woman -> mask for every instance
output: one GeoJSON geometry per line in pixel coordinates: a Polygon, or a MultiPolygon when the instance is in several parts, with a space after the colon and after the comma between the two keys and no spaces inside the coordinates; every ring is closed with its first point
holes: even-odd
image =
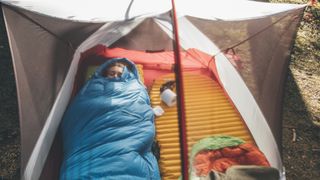
{"type": "Polygon", "coordinates": [[[160,179],[157,161],[151,152],[151,148],[155,133],[154,122],[154,117],[150,102],[145,86],[141,83],[136,66],[130,61],[126,59],[111,59],[99,67],[93,76],[85,85],[71,103],[65,113],[62,124],[62,129],[64,152],[64,160],[61,168],[60,179],[160,179]]]}

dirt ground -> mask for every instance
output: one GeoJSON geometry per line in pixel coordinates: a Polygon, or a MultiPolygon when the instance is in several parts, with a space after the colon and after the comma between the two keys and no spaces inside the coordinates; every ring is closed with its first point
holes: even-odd
{"type": "MultiPolygon", "coordinates": [[[[291,56],[291,60],[290,64],[288,77],[285,88],[284,106],[283,113],[283,141],[282,145],[283,149],[283,159],[286,170],[287,179],[315,179],[320,179],[320,104],[320,6],[318,2],[317,7],[307,8],[299,28],[291,56]]],[[[286,1],[288,2],[298,3],[303,1],[296,0],[286,1]]],[[[274,0],[280,2],[285,2],[282,0],[274,0]]]]}
{"type": "Polygon", "coordinates": [[[2,11],[0,11],[0,179],[19,179],[20,167],[19,169],[20,161],[20,135],[19,122],[17,102],[16,90],[15,85],[14,74],[11,60],[11,56],[9,51],[9,47],[3,20],[2,11]]]}
{"type": "MultiPolygon", "coordinates": [[[[320,6],[318,2],[317,7],[307,8],[300,26],[291,56],[291,61],[286,85],[283,109],[283,158],[287,179],[292,180],[310,179],[313,180],[320,179],[320,87],[320,6]]],[[[20,160],[20,141],[18,112],[16,91],[15,87],[13,70],[7,37],[6,35],[2,15],[0,12],[0,179],[19,179],[20,175],[20,170],[19,166],[20,160]]],[[[270,0],[274,2],[302,3],[307,1],[300,0],[270,0]]]]}

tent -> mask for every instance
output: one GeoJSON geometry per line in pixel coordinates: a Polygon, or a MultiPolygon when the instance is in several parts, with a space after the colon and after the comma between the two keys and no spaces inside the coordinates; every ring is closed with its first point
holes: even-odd
{"type": "Polygon", "coordinates": [[[297,29],[301,16],[306,5],[264,3],[244,0],[220,0],[187,1],[175,0],[176,16],[172,15],[172,6],[171,1],[147,0],[134,1],[128,0],[110,2],[101,0],[81,1],[47,1],[1,0],[14,66],[19,106],[22,152],[21,163],[22,179],[30,179],[47,178],[58,172],[54,159],[59,153],[54,144],[60,121],[72,95],[73,88],[81,57],[83,53],[99,44],[109,48],[121,48],[136,51],[144,51],[153,52],[166,51],[183,52],[189,49],[196,49],[214,58],[216,71],[219,77],[219,82],[245,122],[259,148],[263,151],[273,167],[276,167],[285,179],[281,158],[281,120],[283,87],[286,76],[291,45],[297,29]],[[171,25],[176,17],[176,26],[171,25]]]}

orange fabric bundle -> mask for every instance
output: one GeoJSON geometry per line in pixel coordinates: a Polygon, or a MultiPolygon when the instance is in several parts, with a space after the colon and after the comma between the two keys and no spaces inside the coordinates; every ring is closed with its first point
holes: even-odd
{"type": "Polygon", "coordinates": [[[193,166],[194,166],[197,172],[197,176],[198,175],[202,176],[208,174],[211,170],[210,152],[211,151],[203,151],[199,153],[198,153],[194,160],[193,166]]]}
{"type": "Polygon", "coordinates": [[[212,162],[211,167],[210,171],[211,170],[215,170],[221,172],[225,172],[227,169],[228,168],[234,165],[239,165],[239,164],[235,158],[221,158],[219,159],[218,159],[212,162]]]}
{"type": "Polygon", "coordinates": [[[270,166],[269,162],[261,151],[257,147],[249,143],[245,143],[238,146],[232,147],[226,147],[221,149],[215,150],[205,150],[198,153],[194,158],[193,165],[195,169],[198,176],[204,176],[208,175],[211,170],[213,170],[224,173],[228,168],[234,165],[253,165],[266,166],[270,166]]]}
{"type": "Polygon", "coordinates": [[[242,149],[238,147],[226,147],[221,150],[221,151],[224,157],[233,158],[235,158],[241,156],[245,151],[242,149]]]}

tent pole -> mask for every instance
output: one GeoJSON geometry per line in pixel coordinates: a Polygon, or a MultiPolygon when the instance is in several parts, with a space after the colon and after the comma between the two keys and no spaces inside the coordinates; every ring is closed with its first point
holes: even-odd
{"type": "Polygon", "coordinates": [[[174,37],[173,45],[174,49],[175,64],[174,68],[175,72],[176,88],[177,93],[178,93],[177,99],[178,105],[177,103],[178,114],[180,143],[180,153],[182,157],[181,159],[182,179],[184,180],[188,180],[188,146],[187,142],[186,125],[185,111],[184,92],[184,88],[182,71],[182,67],[180,53],[180,47],[178,31],[178,26],[175,8],[175,5],[174,0],[171,0],[172,4],[172,17],[171,15],[172,20],[174,37]]]}

